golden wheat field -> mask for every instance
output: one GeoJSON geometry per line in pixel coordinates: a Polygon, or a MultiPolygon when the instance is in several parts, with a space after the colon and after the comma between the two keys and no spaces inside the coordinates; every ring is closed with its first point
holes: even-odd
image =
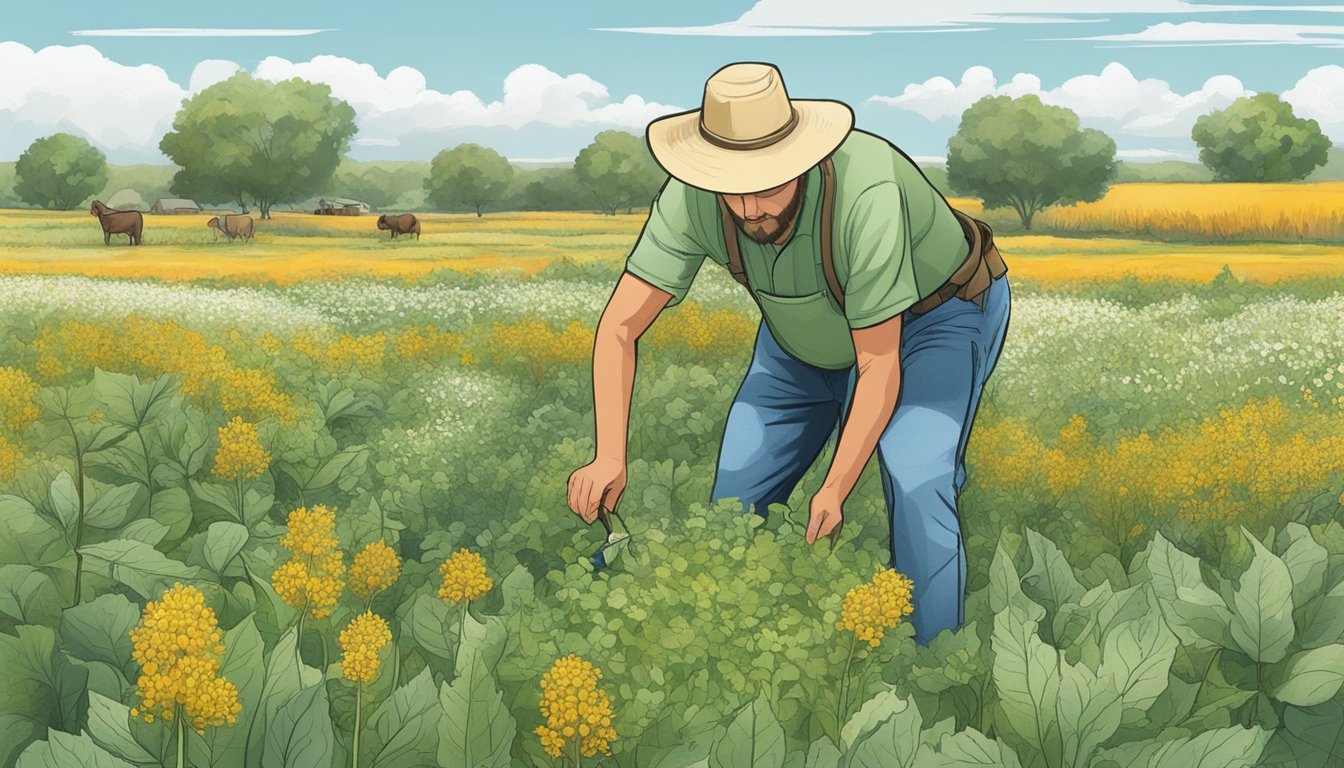
{"type": "MultiPolygon", "coordinates": [[[[512,269],[529,275],[562,258],[577,263],[618,261],[624,257],[642,229],[645,213],[607,215],[561,212],[494,213],[481,217],[469,214],[422,214],[423,237],[391,239],[376,228],[376,216],[322,217],[299,213],[276,213],[272,220],[258,220],[254,243],[227,242],[205,227],[210,215],[146,216],[143,247],[127,247],[124,235],[105,247],[97,221],[84,212],[0,211],[0,273],[77,274],[102,277],[153,278],[175,281],[224,278],[246,282],[289,283],[354,276],[418,278],[436,269],[512,269]]],[[[1029,279],[1068,281],[1137,277],[1142,280],[1208,280],[1227,265],[1238,278],[1263,281],[1344,274],[1344,183],[1314,184],[1126,184],[1114,186],[1101,202],[1048,210],[1036,220],[1053,234],[999,234],[999,245],[1015,274],[1029,279]],[[1257,236],[1279,242],[1228,242],[1257,236]]],[[[951,198],[950,203],[976,216],[987,217],[979,200],[951,198]]]]}

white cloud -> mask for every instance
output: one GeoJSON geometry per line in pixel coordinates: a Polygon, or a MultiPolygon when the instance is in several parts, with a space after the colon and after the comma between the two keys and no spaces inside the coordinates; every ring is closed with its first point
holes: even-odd
{"type": "Polygon", "coordinates": [[[16,158],[34,139],[60,131],[82,135],[106,151],[119,151],[124,158],[143,160],[162,157],[157,147],[187,91],[171,80],[163,69],[152,65],[126,66],[108,59],[92,46],[52,46],[36,51],[16,42],[0,42],[0,105],[0,157],[16,158]]]}
{"type": "Polygon", "coordinates": [[[72,36],[91,37],[288,37],[309,36],[332,30],[328,29],[224,28],[120,28],[118,29],[102,29],[76,30],[71,32],[72,36]]]}
{"type": "Polygon", "coordinates": [[[1180,23],[1162,23],[1149,26],[1141,32],[1066,39],[1127,43],[1139,46],[1245,45],[1267,45],[1282,44],[1324,47],[1344,47],[1344,26],[1334,25],[1247,24],[1233,23],[1184,22],[1180,23]]]}
{"type": "Polygon", "coordinates": [[[869,100],[917,113],[930,120],[957,118],[975,101],[987,96],[1007,95],[1015,98],[1027,94],[1037,94],[1044,103],[1066,107],[1076,112],[1085,126],[1099,128],[1109,133],[1154,138],[1187,138],[1195,120],[1201,115],[1225,107],[1238,98],[1252,94],[1237,78],[1226,75],[1211,77],[1197,90],[1182,94],[1174,91],[1166,81],[1152,78],[1139,79],[1125,66],[1113,61],[1098,75],[1082,75],[1070,79],[1054,89],[1044,89],[1038,75],[1017,73],[1009,82],[1000,85],[990,68],[979,66],[967,68],[957,84],[944,77],[931,78],[922,83],[908,85],[900,96],[873,96],[869,100]]]}
{"type": "Polygon", "coordinates": [[[1145,162],[1153,162],[1165,160],[1171,160],[1192,161],[1196,159],[1195,153],[1189,152],[1182,152],[1159,149],[1133,149],[1131,150],[1116,150],[1116,158],[1123,160],[1131,160],[1145,162]]]}
{"type": "MultiPolygon", "coordinates": [[[[500,99],[488,101],[468,90],[446,92],[430,88],[420,70],[400,66],[381,76],[372,66],[341,57],[320,56],[303,63],[269,56],[254,69],[258,77],[274,80],[298,77],[330,85],[335,96],[351,103],[361,132],[353,144],[371,149],[401,147],[418,156],[435,145],[441,147],[467,136],[480,142],[481,131],[498,135],[502,129],[538,129],[589,136],[598,129],[617,128],[640,132],[651,119],[682,109],[647,101],[636,94],[614,99],[605,85],[582,73],[563,76],[535,63],[520,66],[505,78],[500,99]]],[[[34,139],[60,131],[80,134],[105,151],[114,162],[152,162],[164,160],[157,145],[171,123],[183,99],[240,71],[238,63],[221,60],[203,60],[193,69],[186,88],[171,79],[163,69],[153,65],[127,66],[113,61],[89,45],[49,47],[36,51],[15,42],[0,42],[0,46],[0,158],[16,158],[34,139]]]]}
{"type": "Polygon", "coordinates": [[[1002,0],[944,0],[934,3],[892,2],[888,0],[832,0],[824,4],[811,0],[759,0],[736,20],[703,26],[607,28],[600,30],[672,35],[692,35],[785,36],[854,33],[870,34],[875,31],[915,28],[932,29],[943,27],[953,31],[971,31],[987,24],[1054,23],[1073,23],[1102,20],[1101,16],[1109,14],[1182,14],[1216,12],[1284,12],[1289,11],[1344,12],[1344,7],[1337,5],[1217,5],[1176,0],[1092,0],[1084,5],[1076,0],[1018,0],[1007,10],[1002,0]]]}
{"type": "Polygon", "coordinates": [[[1344,144],[1344,67],[1337,65],[1328,65],[1311,70],[1290,89],[1282,93],[1282,98],[1292,106],[1296,116],[1317,120],[1323,131],[1335,144],[1344,144]]]}

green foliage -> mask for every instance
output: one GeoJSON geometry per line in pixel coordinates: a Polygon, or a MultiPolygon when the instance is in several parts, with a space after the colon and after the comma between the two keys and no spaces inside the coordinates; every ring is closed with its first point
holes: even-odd
{"type": "Polygon", "coordinates": [[[82,138],[67,133],[59,133],[35,140],[20,156],[15,166],[14,192],[21,200],[32,205],[51,209],[68,210],[79,206],[104,187],[108,179],[108,170],[105,155],[82,138]]]}
{"type": "Polygon", "coordinates": [[[439,152],[432,161],[429,176],[423,181],[428,203],[438,210],[473,210],[480,217],[484,210],[499,201],[507,188],[514,171],[513,166],[495,150],[475,144],[465,144],[439,152]]]}
{"type": "Polygon", "coordinates": [[[429,170],[428,164],[411,162],[400,163],[378,162],[360,162],[344,159],[339,165],[329,185],[341,196],[360,200],[367,203],[376,211],[389,211],[397,207],[419,207],[415,206],[402,206],[401,202],[406,194],[422,189],[429,170]]]}
{"type": "Polygon", "coordinates": [[[1096,201],[1103,197],[1115,172],[1115,141],[1096,129],[1080,129],[1077,115],[1068,108],[1046,105],[1034,94],[1014,99],[1007,96],[985,97],[964,111],[957,133],[949,139],[948,180],[955,192],[981,197],[986,207],[1012,207],[1028,230],[1036,213],[1051,205],[1096,201]]]}
{"type": "Polygon", "coordinates": [[[647,207],[666,179],[666,175],[654,161],[645,143],[640,137],[621,131],[609,130],[598,133],[593,142],[578,153],[574,166],[574,172],[581,185],[586,188],[591,198],[596,201],[598,209],[613,215],[621,208],[647,207]]]}
{"type": "Polygon", "coordinates": [[[1217,180],[1239,182],[1277,182],[1302,180],[1327,162],[1332,141],[1323,134],[1316,120],[1296,117],[1291,106],[1274,93],[1259,93],[1254,96],[1240,98],[1226,108],[1197,118],[1192,130],[1192,138],[1200,148],[1200,161],[1212,171],[1217,180]]]}
{"type": "Polygon", "coordinates": [[[241,72],[190,97],[174,119],[173,129],[160,141],[160,149],[181,168],[171,184],[174,194],[214,201],[254,201],[266,219],[273,204],[297,201],[322,191],[330,180],[356,131],[353,107],[330,96],[330,87],[297,79],[272,83],[241,72]]]}

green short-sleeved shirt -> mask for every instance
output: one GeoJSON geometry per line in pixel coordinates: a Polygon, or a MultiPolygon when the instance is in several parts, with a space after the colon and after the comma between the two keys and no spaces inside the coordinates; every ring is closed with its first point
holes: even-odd
{"type": "MultiPolygon", "coordinates": [[[[830,294],[821,264],[819,241],[822,183],[819,165],[810,169],[797,223],[784,245],[759,244],[737,231],[746,276],[758,298],[765,321],[783,349],[804,362],[823,368],[845,368],[856,361],[850,330],[874,325],[892,318],[944,284],[970,252],[964,233],[949,205],[911,160],[883,138],[854,129],[832,156],[836,172],[833,257],[845,300],[843,312],[830,294]]],[[[681,302],[706,256],[726,268],[727,258],[716,194],[669,179],[654,202],[648,221],[627,260],[626,271],[673,296],[668,306],[681,302]]]]}

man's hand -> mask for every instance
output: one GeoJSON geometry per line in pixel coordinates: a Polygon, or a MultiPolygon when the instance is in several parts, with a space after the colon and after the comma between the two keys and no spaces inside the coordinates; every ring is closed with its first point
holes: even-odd
{"type": "Polygon", "coordinates": [[[843,513],[842,508],[843,500],[837,492],[824,487],[813,496],[810,506],[809,522],[806,533],[806,541],[811,544],[828,535],[843,522],[843,513]]]}
{"type": "Polygon", "coordinates": [[[570,509],[590,525],[598,517],[599,505],[605,505],[608,510],[615,510],[625,489],[627,481],[627,470],[624,460],[596,460],[578,469],[570,476],[568,483],[568,500],[570,509]]]}

